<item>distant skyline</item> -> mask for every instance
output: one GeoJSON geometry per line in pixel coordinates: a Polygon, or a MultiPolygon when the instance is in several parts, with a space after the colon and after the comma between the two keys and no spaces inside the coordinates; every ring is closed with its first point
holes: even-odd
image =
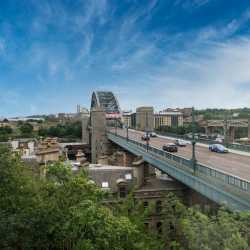
{"type": "Polygon", "coordinates": [[[197,109],[216,108],[237,108],[250,107],[250,1],[222,0],[126,0],[119,1],[97,0],[42,0],[1,0],[0,5],[0,117],[9,117],[76,112],[78,103],[89,110],[93,91],[111,91],[116,94],[122,110],[133,109],[143,106],[153,106],[157,112],[167,108],[181,108],[193,106],[197,109]]]}

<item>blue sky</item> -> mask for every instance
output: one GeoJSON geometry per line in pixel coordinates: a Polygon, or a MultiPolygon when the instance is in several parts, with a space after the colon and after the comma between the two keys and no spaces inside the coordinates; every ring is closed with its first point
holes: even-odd
{"type": "Polygon", "coordinates": [[[47,114],[63,112],[76,112],[77,103],[90,109],[92,91],[112,91],[117,95],[122,109],[135,109],[141,106],[153,106],[156,112],[165,108],[188,107],[193,106],[198,109],[207,108],[227,108],[250,107],[250,1],[246,0],[111,0],[0,0],[0,117],[26,116],[36,114],[47,114]]]}

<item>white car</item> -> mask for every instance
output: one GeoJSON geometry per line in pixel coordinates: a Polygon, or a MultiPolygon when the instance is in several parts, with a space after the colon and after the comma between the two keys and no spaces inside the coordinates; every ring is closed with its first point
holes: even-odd
{"type": "Polygon", "coordinates": [[[181,147],[186,147],[186,142],[184,140],[180,139],[175,139],[174,142],[175,145],[181,147]]]}

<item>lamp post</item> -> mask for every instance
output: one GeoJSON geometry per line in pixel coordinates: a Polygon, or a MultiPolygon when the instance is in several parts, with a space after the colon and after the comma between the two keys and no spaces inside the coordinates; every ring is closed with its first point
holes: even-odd
{"type": "Polygon", "coordinates": [[[146,128],[147,142],[147,153],[148,151],[149,144],[148,139],[148,134],[149,130],[148,125],[148,112],[146,112],[146,128]]]}
{"type": "Polygon", "coordinates": [[[224,131],[225,137],[224,135],[226,144],[227,148],[228,146],[228,136],[229,138],[228,131],[229,131],[228,120],[227,114],[226,112],[225,119],[225,124],[224,129],[225,133],[224,131]]]}
{"type": "Polygon", "coordinates": [[[189,169],[193,172],[195,172],[196,165],[197,161],[195,157],[195,143],[196,145],[195,136],[195,130],[194,115],[194,107],[192,107],[192,141],[191,139],[192,147],[192,157],[190,161],[191,165],[190,168],[192,169],[189,169]]]}
{"type": "Polygon", "coordinates": [[[185,121],[185,132],[186,130],[185,136],[185,140],[187,140],[187,126],[188,128],[187,121],[187,116],[186,114],[185,121]]]}
{"type": "Polygon", "coordinates": [[[127,143],[128,141],[128,126],[126,126],[127,134],[127,143]]]}

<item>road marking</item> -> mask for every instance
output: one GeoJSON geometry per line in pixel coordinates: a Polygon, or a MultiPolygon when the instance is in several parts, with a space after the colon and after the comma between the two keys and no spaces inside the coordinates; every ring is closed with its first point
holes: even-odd
{"type": "Polygon", "coordinates": [[[205,154],[205,153],[197,151],[196,152],[201,154],[205,154]]]}
{"type": "Polygon", "coordinates": [[[242,165],[250,167],[249,165],[240,163],[233,161],[231,161],[231,162],[242,165]]]}
{"type": "Polygon", "coordinates": [[[211,157],[219,159],[221,159],[225,160],[226,159],[214,156],[211,156],[211,157]]]}
{"type": "Polygon", "coordinates": [[[236,170],[238,169],[232,168],[231,167],[232,170],[236,170]]]}

